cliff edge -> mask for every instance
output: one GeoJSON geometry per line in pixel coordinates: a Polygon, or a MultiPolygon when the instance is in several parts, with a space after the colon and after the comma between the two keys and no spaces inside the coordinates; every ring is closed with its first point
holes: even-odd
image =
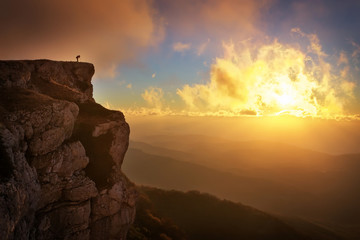
{"type": "Polygon", "coordinates": [[[64,62],[45,60],[24,61],[0,61],[0,229],[1,239],[126,239],[127,230],[134,220],[137,193],[133,185],[121,171],[121,166],[129,141],[129,127],[121,112],[108,110],[95,102],[92,96],[92,88],[91,79],[94,73],[94,66],[88,63],[64,62]]]}

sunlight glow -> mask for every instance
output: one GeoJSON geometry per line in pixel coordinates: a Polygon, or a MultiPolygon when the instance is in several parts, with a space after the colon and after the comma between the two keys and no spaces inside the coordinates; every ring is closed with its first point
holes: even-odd
{"type": "Polygon", "coordinates": [[[293,96],[291,96],[287,94],[284,94],[279,96],[278,95],[277,100],[281,106],[285,106],[284,107],[288,105],[291,105],[294,101],[292,97],[293,96]]]}
{"type": "Polygon", "coordinates": [[[204,84],[185,85],[182,89],[178,89],[177,93],[188,106],[188,110],[196,115],[209,115],[236,116],[241,115],[274,116],[283,114],[304,117],[308,116],[326,118],[336,118],[340,116],[346,116],[346,104],[352,101],[355,84],[349,80],[343,70],[349,67],[345,64],[340,66],[328,61],[327,54],[323,52],[322,48],[316,35],[306,35],[297,28],[292,31],[309,40],[307,51],[303,51],[299,46],[284,45],[276,40],[269,44],[254,44],[249,42],[241,43],[238,47],[232,42],[224,44],[224,56],[216,59],[211,68],[210,81],[204,84]]]}

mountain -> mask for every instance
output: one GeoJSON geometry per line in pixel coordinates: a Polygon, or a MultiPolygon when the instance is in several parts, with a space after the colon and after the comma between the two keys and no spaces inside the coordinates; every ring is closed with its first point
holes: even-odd
{"type": "Polygon", "coordinates": [[[314,224],[299,220],[291,222],[291,224],[284,222],[281,218],[273,216],[248,206],[220,199],[208,194],[201,193],[197,191],[182,192],[173,190],[167,191],[155,188],[145,187],[140,187],[139,192],[141,193],[139,202],[137,206],[137,212],[134,224],[130,230],[128,240],[149,239],[170,239],[174,240],[187,239],[191,240],[200,239],[215,240],[222,239],[226,240],[249,239],[259,239],[263,240],[270,239],[284,239],[288,240],[295,239],[337,240],[342,239],[332,232],[314,224]],[[307,227],[302,227],[305,223],[307,227]]]}
{"type": "Polygon", "coordinates": [[[96,103],[93,98],[91,79],[94,73],[94,67],[91,63],[63,62],[44,60],[26,61],[0,61],[0,229],[0,239],[9,239],[125,239],[127,231],[134,219],[136,194],[134,186],[120,170],[129,139],[129,128],[122,113],[117,111],[111,111],[96,103]]]}
{"type": "Polygon", "coordinates": [[[310,202],[311,199],[306,192],[296,191],[292,187],[285,184],[280,184],[257,178],[245,177],[230,173],[213,169],[199,165],[159,156],[148,154],[136,149],[129,148],[126,156],[126,160],[123,165],[123,170],[135,183],[153,186],[166,189],[174,189],[186,191],[191,190],[198,190],[210,193],[228,199],[235,201],[240,201],[246,204],[250,204],[261,209],[276,211],[282,210],[292,212],[298,208],[296,204],[300,198],[305,202],[310,202]]]}
{"type": "Polygon", "coordinates": [[[357,204],[360,200],[360,195],[357,189],[360,182],[359,154],[339,155],[330,155],[306,150],[287,145],[267,144],[263,142],[259,145],[249,143],[238,147],[235,143],[226,145],[226,141],[215,139],[206,140],[206,137],[188,137],[180,136],[177,143],[175,137],[169,136],[169,142],[164,141],[168,138],[162,135],[163,141],[159,141],[155,135],[151,144],[142,142],[130,142],[130,146],[123,169],[136,183],[168,189],[173,189],[185,191],[196,190],[210,193],[223,198],[253,206],[264,211],[303,218],[307,220],[338,227],[346,234],[360,236],[355,227],[360,225],[360,208],[357,204]],[[252,163],[254,156],[249,154],[255,147],[257,156],[264,156],[263,167],[256,163],[252,163]],[[243,152],[240,160],[238,154],[221,156],[221,152],[225,148],[238,152],[243,152]],[[236,162],[237,168],[231,169],[232,163],[238,160],[242,163],[246,163],[244,168],[236,162]],[[291,167],[291,163],[295,159],[309,163],[294,163],[295,167],[291,167]],[[292,152],[298,153],[294,158],[285,158],[292,152]],[[274,156],[280,157],[271,165],[274,156]],[[279,152],[279,154],[274,154],[270,151],[279,152]],[[196,148],[198,143],[201,151],[196,148]],[[169,145],[175,149],[168,149],[169,145]],[[220,145],[211,145],[217,142],[220,145]],[[285,148],[285,153],[280,153],[285,148]],[[224,166],[218,168],[219,164],[224,166]],[[152,144],[162,144],[157,146],[152,144]],[[274,146],[283,146],[278,148],[274,146]]]}
{"type": "MultiPolygon", "coordinates": [[[[285,168],[297,168],[302,170],[315,171],[324,171],[338,170],[338,162],[334,160],[333,155],[300,148],[291,145],[278,142],[252,141],[247,142],[230,140],[219,137],[213,137],[201,135],[153,135],[136,140],[134,144],[142,144],[142,146],[133,146],[144,151],[153,154],[147,150],[156,148],[160,150],[158,155],[176,158],[177,159],[190,161],[194,163],[199,163],[214,167],[223,170],[235,170],[260,168],[264,169],[285,168]],[[174,155],[167,154],[168,150],[182,152],[182,154],[170,153],[174,155]],[[144,148],[144,144],[150,144],[151,146],[144,148]]],[[[360,166],[359,160],[357,161],[358,168],[360,166]]],[[[358,159],[360,155],[356,154],[358,159]]]]}

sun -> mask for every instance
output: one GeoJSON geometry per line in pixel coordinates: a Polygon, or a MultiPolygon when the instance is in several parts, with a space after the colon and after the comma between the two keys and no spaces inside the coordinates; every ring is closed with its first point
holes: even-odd
{"type": "Polygon", "coordinates": [[[286,94],[279,95],[278,94],[276,98],[278,105],[279,105],[283,107],[290,106],[288,105],[292,105],[293,102],[294,104],[294,99],[291,95],[284,93],[286,94]]]}

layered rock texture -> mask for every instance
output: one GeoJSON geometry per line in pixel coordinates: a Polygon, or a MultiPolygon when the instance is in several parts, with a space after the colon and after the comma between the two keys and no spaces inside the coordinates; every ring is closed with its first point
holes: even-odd
{"type": "Polygon", "coordinates": [[[66,62],[58,62],[46,60],[37,60],[33,61],[0,61],[0,239],[126,239],[126,234],[135,217],[135,202],[137,194],[133,185],[121,171],[121,165],[128,146],[129,128],[121,112],[108,110],[95,102],[92,96],[91,78],[94,73],[94,66],[88,63],[66,62]]]}

